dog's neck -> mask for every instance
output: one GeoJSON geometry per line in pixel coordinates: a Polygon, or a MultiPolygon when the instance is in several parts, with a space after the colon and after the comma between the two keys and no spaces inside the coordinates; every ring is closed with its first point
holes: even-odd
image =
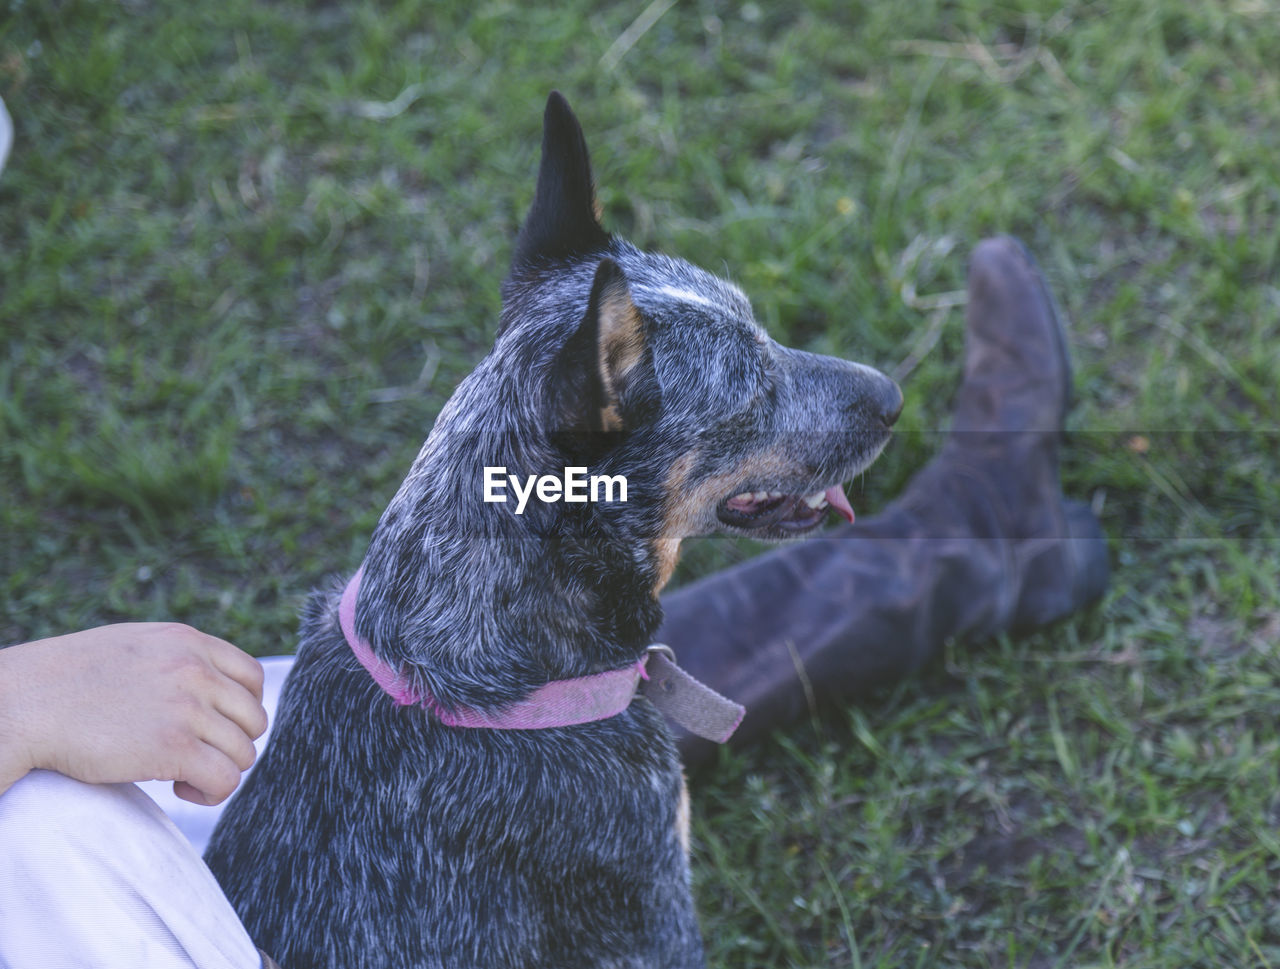
{"type": "Polygon", "coordinates": [[[531,434],[516,413],[493,414],[482,423],[465,415],[486,412],[473,397],[475,386],[491,386],[499,377],[482,369],[460,388],[441,414],[412,471],[380,520],[365,560],[364,588],[356,618],[359,630],[380,658],[402,668],[441,703],[483,708],[510,702],[548,681],[596,673],[636,662],[656,632],[662,616],[655,594],[657,571],[640,508],[530,501],[518,516],[513,503],[484,503],[482,495],[484,465],[502,466],[517,474],[561,472],[563,457],[547,441],[531,434]]]}

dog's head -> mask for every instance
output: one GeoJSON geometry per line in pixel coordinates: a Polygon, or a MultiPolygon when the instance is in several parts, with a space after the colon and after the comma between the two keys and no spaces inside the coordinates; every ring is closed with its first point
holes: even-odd
{"type": "MultiPolygon", "coordinates": [[[[366,561],[367,594],[379,600],[362,629],[377,646],[427,640],[461,618],[484,628],[470,636],[507,643],[542,638],[527,662],[554,670],[567,668],[584,641],[583,625],[594,626],[600,657],[632,649],[657,627],[656,594],[672,573],[682,538],[721,531],[775,540],[802,535],[820,525],[831,507],[853,518],[841,486],[875,460],[903,403],[896,384],[870,367],[781,347],[755,322],[748,300],[736,286],[681,260],[646,252],[608,234],[598,222],[588,154],[579,124],[561,95],[553,93],[546,106],[541,164],[533,204],[518,236],[495,347],[448,401],[408,478],[380,522],[366,561]],[[482,499],[488,467],[523,481],[585,467],[593,477],[626,479],[626,500],[570,502],[531,495],[521,511],[510,487],[498,503],[482,499]]],[[[441,649],[429,657],[436,667],[459,660],[441,649]]],[[[415,660],[425,650],[401,647],[401,658],[415,660]]]]}
{"type": "Polygon", "coordinates": [[[802,535],[819,526],[832,506],[847,518],[853,517],[841,485],[868,466],[883,448],[903,402],[896,383],[868,366],[781,347],[755,322],[748,300],[737,287],[681,260],[644,252],[610,236],[598,222],[587,149],[578,123],[562,96],[553,92],[545,109],[542,157],[535,199],[522,229],[506,287],[500,342],[535,339],[554,314],[556,331],[566,335],[545,378],[546,421],[557,428],[567,456],[631,473],[637,500],[650,502],[648,519],[665,580],[682,537],[723,531],[774,540],[802,535]]]}

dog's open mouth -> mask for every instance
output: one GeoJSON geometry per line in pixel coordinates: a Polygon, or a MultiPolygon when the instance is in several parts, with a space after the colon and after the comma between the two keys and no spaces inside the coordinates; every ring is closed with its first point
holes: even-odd
{"type": "Polygon", "coordinates": [[[773,491],[743,492],[726,499],[717,510],[718,518],[727,525],[746,530],[773,528],[788,534],[799,534],[815,528],[823,521],[828,511],[833,509],[849,522],[854,522],[854,513],[841,485],[837,485],[806,495],[796,495],[773,491]]]}

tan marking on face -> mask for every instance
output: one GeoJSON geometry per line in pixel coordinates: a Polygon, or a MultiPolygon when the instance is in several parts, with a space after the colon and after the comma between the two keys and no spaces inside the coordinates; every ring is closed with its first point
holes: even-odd
{"type": "Polygon", "coordinates": [[[657,598],[660,592],[670,579],[679,561],[681,535],[675,532],[670,526],[671,514],[669,510],[673,504],[676,496],[680,494],[694,463],[695,455],[692,451],[680,456],[672,466],[663,485],[664,505],[664,524],[659,536],[656,540],[654,550],[657,563],[657,580],[652,591],[653,596],[657,598]]]}
{"type": "Polygon", "coordinates": [[[745,480],[756,478],[763,480],[780,479],[796,474],[797,468],[779,454],[766,451],[751,455],[726,472],[701,481],[690,490],[685,486],[696,459],[696,452],[688,452],[674,463],[664,483],[665,508],[662,528],[654,546],[658,577],[652,594],[656,597],[671,577],[679,561],[680,545],[683,538],[705,533],[715,525],[708,521],[720,501],[732,494],[732,490],[745,480]]]}
{"type": "Polygon", "coordinates": [[[686,860],[688,859],[690,852],[690,839],[691,807],[687,779],[682,771],[681,776],[681,787],[676,819],[676,829],[686,860]]]}
{"type": "Polygon", "coordinates": [[[652,592],[655,599],[661,591],[669,581],[678,563],[680,554],[680,539],[659,539],[655,543],[658,576],[652,592]]]}
{"type": "Polygon", "coordinates": [[[601,429],[606,432],[618,431],[622,429],[623,423],[620,415],[615,404],[611,403],[605,407],[600,409],[599,416],[601,429]]]}

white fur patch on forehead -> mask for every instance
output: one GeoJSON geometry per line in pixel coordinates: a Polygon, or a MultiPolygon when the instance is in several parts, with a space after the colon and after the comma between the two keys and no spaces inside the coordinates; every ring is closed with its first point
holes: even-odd
{"type": "Polygon", "coordinates": [[[615,256],[627,274],[637,305],[650,312],[670,311],[681,305],[711,311],[715,314],[753,323],[754,317],[749,300],[743,292],[731,282],[683,260],[656,253],[645,253],[625,243],[616,243],[615,256]]]}
{"type": "Polygon", "coordinates": [[[711,276],[715,286],[700,290],[682,285],[678,282],[655,284],[641,284],[636,286],[636,294],[641,301],[657,305],[687,304],[722,313],[726,312],[739,318],[761,334],[765,333],[755,321],[747,297],[735,285],[711,276]]]}
{"type": "Polygon", "coordinates": [[[702,295],[690,290],[674,286],[663,286],[657,288],[653,291],[655,295],[678,302],[690,302],[710,307],[715,307],[713,301],[702,295]]]}

